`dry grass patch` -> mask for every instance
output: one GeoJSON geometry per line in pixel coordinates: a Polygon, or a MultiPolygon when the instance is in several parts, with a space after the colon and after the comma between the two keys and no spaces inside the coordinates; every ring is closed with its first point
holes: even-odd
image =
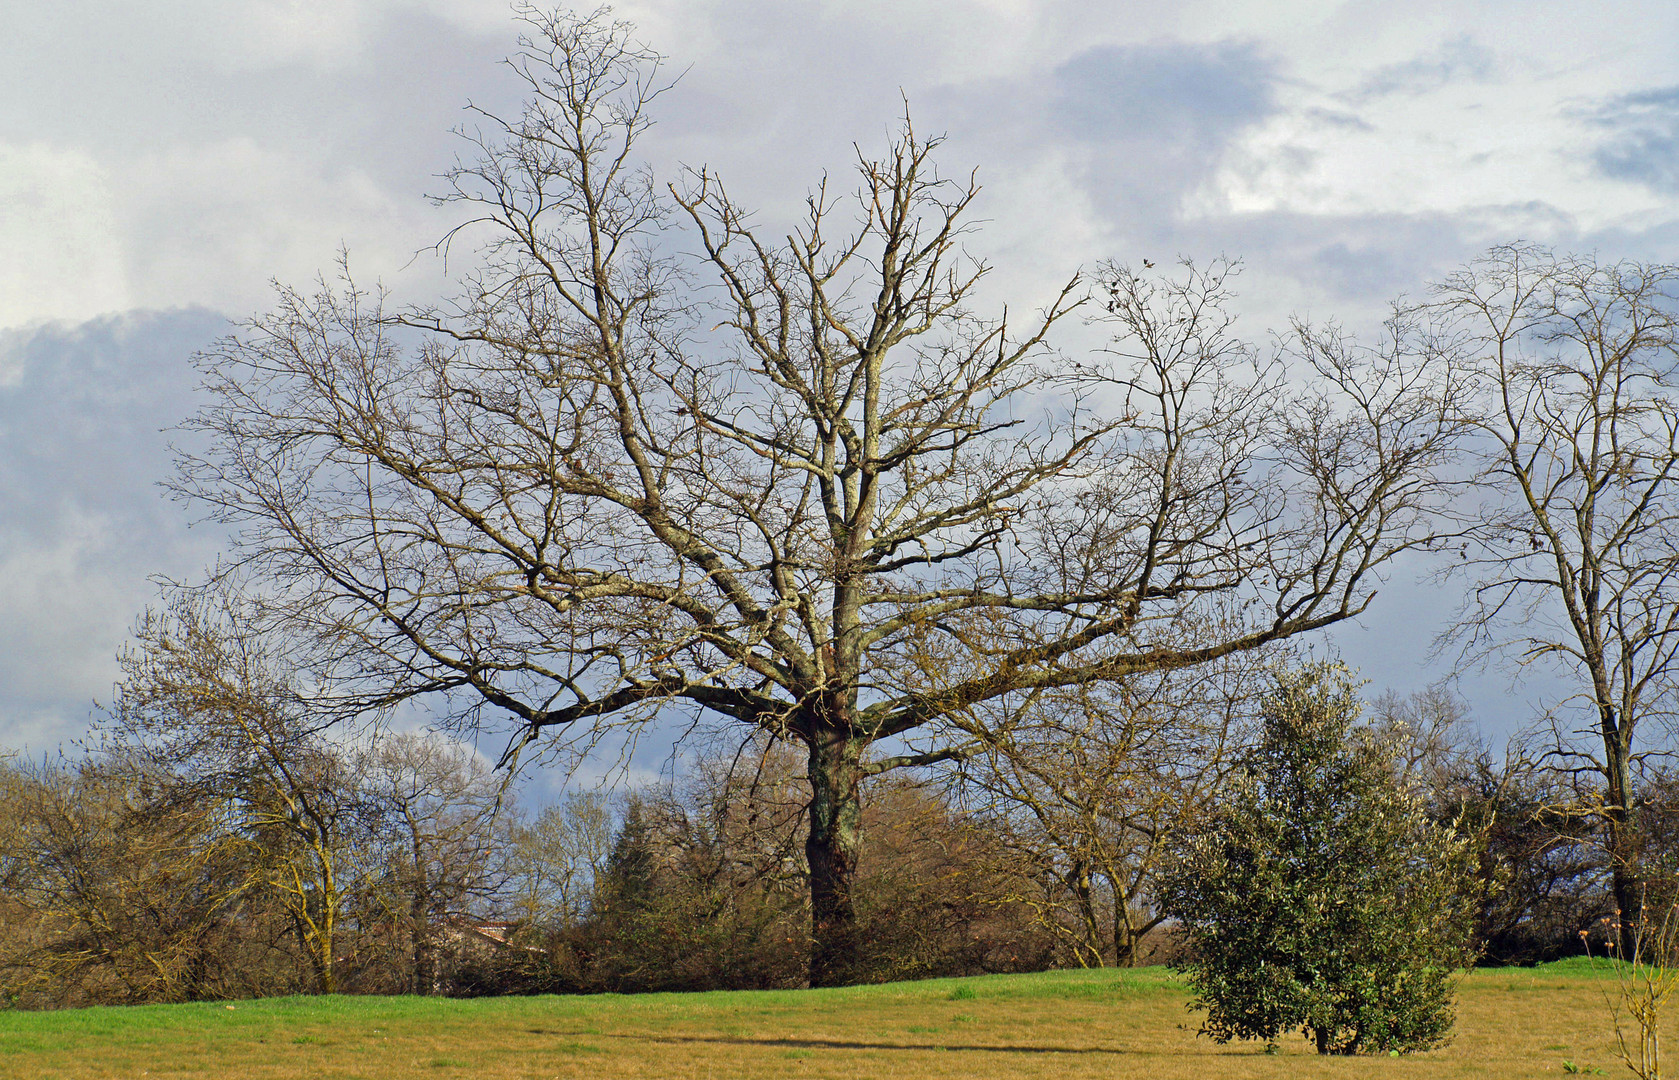
{"type": "Polygon", "coordinates": [[[1367,1077],[1524,1077],[1564,1074],[1563,1062],[1618,1073],[1599,977],[1577,962],[1537,968],[1474,972],[1463,983],[1456,1040],[1442,1050],[1400,1058],[1318,1059],[1303,1039],[1287,1039],[1273,1056],[1256,1043],[1221,1046],[1196,1036],[1197,1017],[1185,1010],[1186,992],[1164,969],[1051,973],[815,991],[443,1000],[412,998],[293,998],[233,1003],[0,1014],[0,1077],[81,1079],[135,1077],[229,1079],[430,1077],[478,1080],[682,1078],[1034,1078],[1367,1077]]]}

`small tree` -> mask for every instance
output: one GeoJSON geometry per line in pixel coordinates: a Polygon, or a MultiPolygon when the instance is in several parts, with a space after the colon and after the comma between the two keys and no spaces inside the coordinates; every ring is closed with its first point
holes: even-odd
{"type": "Polygon", "coordinates": [[[146,612],[136,624],[133,643],[120,655],[121,677],[100,725],[105,752],[130,762],[177,802],[226,806],[222,837],[245,850],[257,887],[284,910],[313,971],[316,990],[329,994],[340,991],[341,932],[358,882],[367,876],[352,842],[364,813],[359,776],[341,747],[325,736],[298,683],[295,640],[254,631],[253,601],[230,588],[175,593],[164,610],[146,612]]]}
{"type": "MultiPolygon", "coordinates": [[[[1613,1021],[1617,1055],[1638,1080],[1661,1080],[1661,1014],[1679,986],[1679,908],[1668,905],[1659,923],[1650,917],[1652,913],[1641,905],[1641,919],[1632,930],[1633,949],[1623,949],[1622,919],[1603,919],[1603,930],[1610,935],[1602,944],[1615,979],[1615,994],[1604,988],[1604,1000],[1613,1021]]],[[[1589,930],[1580,930],[1579,935],[1589,954],[1591,945],[1589,930]]]]}
{"type": "Polygon", "coordinates": [[[1280,676],[1263,703],[1261,740],[1248,751],[1227,803],[1191,843],[1165,881],[1163,907],[1182,923],[1193,950],[1183,965],[1207,1017],[1201,1030],[1222,1043],[1237,1038],[1274,1040],[1286,1030],[1302,1027],[1321,1054],[1423,1049],[1440,1044],[1450,1030],[1453,974],[1472,959],[1469,943],[1474,846],[1450,829],[1431,823],[1422,800],[1406,790],[1397,774],[1392,743],[1356,726],[1361,711],[1352,679],[1339,665],[1316,664],[1280,676]]]}

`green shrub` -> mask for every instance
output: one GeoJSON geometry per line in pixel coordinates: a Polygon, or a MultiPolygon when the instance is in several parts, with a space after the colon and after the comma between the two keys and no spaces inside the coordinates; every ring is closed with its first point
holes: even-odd
{"type": "Polygon", "coordinates": [[[1450,1032],[1456,973],[1470,962],[1474,845],[1453,831],[1430,822],[1421,798],[1400,784],[1389,745],[1357,724],[1360,711],[1355,685],[1343,667],[1319,664],[1280,676],[1264,702],[1261,740],[1247,752],[1231,795],[1203,833],[1189,842],[1165,880],[1162,906],[1182,925],[1191,947],[1181,966],[1207,1014],[1202,1031],[1223,1043],[1233,1038],[1274,1040],[1285,1031],[1303,1030],[1322,1053],[1403,1052],[1439,1045],[1450,1032]]]}

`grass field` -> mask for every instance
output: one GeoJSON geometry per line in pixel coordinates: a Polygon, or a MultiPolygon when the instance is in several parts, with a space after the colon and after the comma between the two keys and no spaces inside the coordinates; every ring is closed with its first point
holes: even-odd
{"type": "Polygon", "coordinates": [[[0,1013],[0,1077],[13,1078],[455,1078],[801,1078],[1101,1078],[1392,1077],[1527,1077],[1565,1074],[1564,1061],[1583,1071],[1625,1075],[1611,1048],[1613,1036],[1601,992],[1611,984],[1577,961],[1535,968],[1477,971],[1461,984],[1457,1037],[1444,1049],[1400,1058],[1318,1059],[1302,1039],[1288,1038],[1274,1057],[1257,1044],[1219,1045],[1196,1035],[1198,1018],[1185,1010],[1186,992],[1165,969],[1053,973],[905,983],[837,990],[459,1000],[341,997],[24,1013],[0,1013]]]}

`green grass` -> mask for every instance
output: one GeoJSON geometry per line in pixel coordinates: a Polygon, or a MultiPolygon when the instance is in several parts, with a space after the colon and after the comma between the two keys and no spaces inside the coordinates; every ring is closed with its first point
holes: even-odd
{"type": "Polygon", "coordinates": [[[1563,1063],[1618,1072],[1602,992],[1608,972],[1568,960],[1539,968],[1478,971],[1467,976],[1461,990],[1457,1039],[1442,1050],[1394,1059],[1319,1060],[1301,1038],[1285,1039],[1277,1055],[1265,1055],[1263,1044],[1219,1045],[1197,1035],[1198,1017],[1185,1010],[1187,992],[1167,970],[1081,971],[929,981],[830,990],[446,1000],[405,997],[284,998],[235,1003],[88,1009],[46,1013],[0,1013],[0,1077],[7,1078],[323,1078],[458,1077],[480,1080],[575,1077],[603,1080],[638,1078],[864,1077],[873,1080],[983,1076],[1073,1080],[1084,1077],[1470,1077],[1564,1076],[1563,1063]]]}

